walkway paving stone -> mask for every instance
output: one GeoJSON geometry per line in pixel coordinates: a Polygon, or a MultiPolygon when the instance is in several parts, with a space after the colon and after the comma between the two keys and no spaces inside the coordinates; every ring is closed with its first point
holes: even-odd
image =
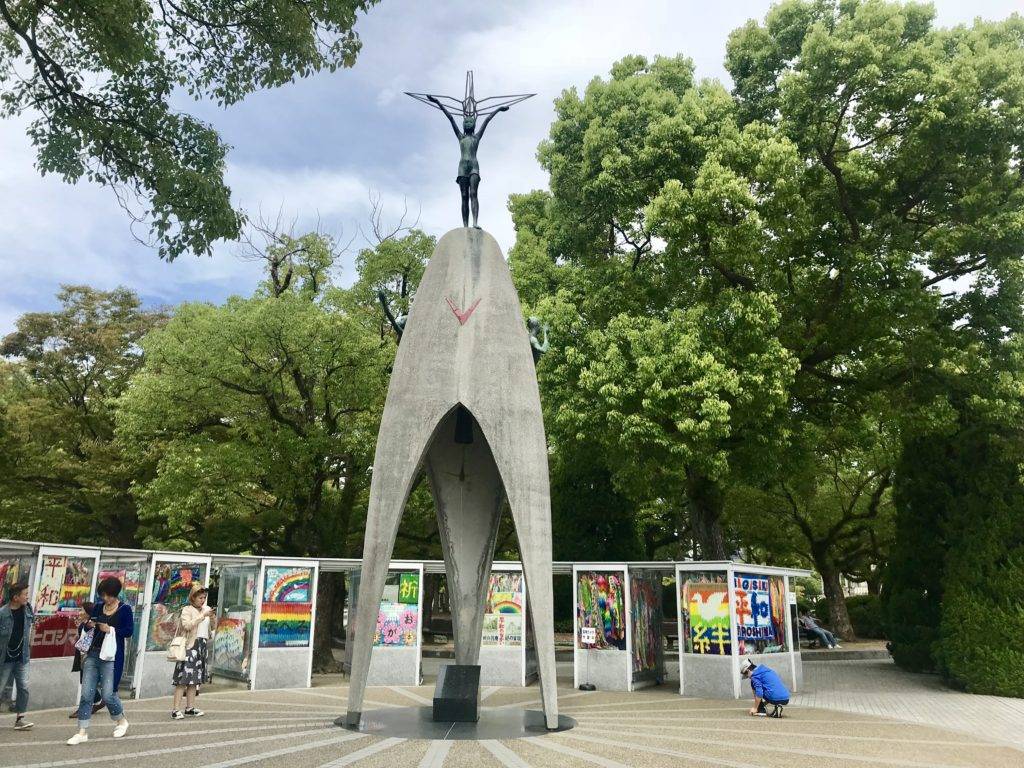
{"type": "MultiPolygon", "coordinates": [[[[1003,727],[1016,726],[1015,739],[1024,729],[1021,702],[974,702],[988,698],[946,693],[931,678],[905,677],[892,667],[823,662],[807,668],[809,691],[801,694],[782,720],[748,717],[746,702],[683,699],[668,685],[632,693],[581,692],[564,685],[559,690],[561,710],[579,723],[572,731],[522,739],[451,742],[388,738],[351,733],[334,727],[331,720],[345,709],[346,688],[335,684],[304,691],[264,691],[224,690],[202,694],[199,703],[208,715],[198,720],[171,721],[169,698],[127,703],[127,714],[133,725],[126,739],[113,740],[109,718],[95,718],[89,743],[71,748],[63,743],[76,727],[63,710],[32,713],[36,726],[32,732],[13,732],[11,715],[0,718],[0,768],[48,768],[82,766],[149,768],[236,768],[243,765],[276,768],[542,768],[902,768],[1020,768],[1024,763],[1024,750],[983,737],[995,727],[973,730],[962,723],[941,727],[926,720],[950,709],[971,710],[970,723],[1001,710],[1003,727]]],[[[430,700],[432,686],[367,688],[367,708],[416,706],[420,700],[430,700]]],[[[539,689],[501,688],[489,692],[483,708],[539,708],[539,689]]]]}
{"type": "Polygon", "coordinates": [[[889,660],[804,662],[805,691],[793,699],[798,706],[829,709],[925,724],[961,731],[992,741],[1003,742],[1024,749],[1024,699],[968,694],[948,689],[937,676],[908,673],[898,668],[889,660]]]}

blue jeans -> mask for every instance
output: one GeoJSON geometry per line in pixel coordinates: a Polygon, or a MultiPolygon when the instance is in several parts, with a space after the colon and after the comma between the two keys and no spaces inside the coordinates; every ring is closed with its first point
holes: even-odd
{"type": "Polygon", "coordinates": [[[4,691],[12,675],[17,689],[15,711],[18,715],[24,714],[28,708],[29,693],[28,686],[28,672],[29,662],[25,661],[0,663],[0,691],[4,691]]]}
{"type": "Polygon", "coordinates": [[[836,645],[836,640],[833,634],[822,628],[818,627],[807,631],[817,637],[819,641],[823,643],[830,648],[836,645]]]}
{"type": "Polygon", "coordinates": [[[114,661],[104,661],[100,659],[98,651],[90,651],[82,661],[82,686],[78,715],[79,729],[87,729],[92,715],[92,710],[96,692],[99,687],[111,718],[116,722],[123,717],[123,706],[114,687],[114,661]]]}

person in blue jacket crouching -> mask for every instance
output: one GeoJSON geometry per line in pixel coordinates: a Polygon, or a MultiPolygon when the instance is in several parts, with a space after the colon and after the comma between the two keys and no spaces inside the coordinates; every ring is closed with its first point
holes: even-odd
{"type": "Polygon", "coordinates": [[[777,673],[766,665],[757,665],[746,658],[741,665],[741,674],[744,679],[749,679],[754,696],[753,706],[748,713],[752,716],[759,716],[782,717],[783,707],[789,703],[790,693],[777,673]],[[769,714],[766,707],[773,704],[773,711],[769,714]]]}

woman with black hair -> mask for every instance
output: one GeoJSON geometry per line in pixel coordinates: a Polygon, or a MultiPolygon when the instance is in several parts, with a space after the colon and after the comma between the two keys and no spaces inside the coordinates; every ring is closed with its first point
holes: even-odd
{"type": "Polygon", "coordinates": [[[94,606],[86,626],[95,630],[93,641],[82,662],[82,684],[78,717],[79,731],[66,742],[70,745],[75,745],[88,741],[88,729],[92,713],[95,692],[99,686],[111,718],[115,721],[114,738],[123,738],[129,727],[117,691],[124,665],[125,653],[125,640],[133,635],[134,625],[131,607],[118,600],[123,585],[116,577],[102,579],[96,590],[103,601],[94,606]],[[112,659],[102,657],[101,652],[105,638],[113,632],[116,642],[116,653],[112,659]]]}
{"type": "MultiPolygon", "coordinates": [[[[85,633],[89,631],[87,624],[90,619],[90,615],[94,608],[95,604],[93,601],[84,601],[81,606],[81,620],[78,625],[78,639],[80,640],[85,633]]],[[[76,648],[72,668],[72,672],[79,672],[79,681],[82,682],[82,663],[84,659],[84,654],[76,648]]],[[[97,690],[94,698],[93,707],[93,715],[105,706],[102,697],[101,692],[97,690]]],[[[77,719],[78,715],[78,705],[69,715],[69,719],[77,719]]]]}

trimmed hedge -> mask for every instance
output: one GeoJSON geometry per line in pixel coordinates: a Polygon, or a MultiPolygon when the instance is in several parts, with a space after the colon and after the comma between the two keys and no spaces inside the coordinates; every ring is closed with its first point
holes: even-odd
{"type": "Polygon", "coordinates": [[[1024,697],[1024,486],[1020,469],[1024,464],[1024,436],[1018,427],[993,424],[967,411],[955,433],[905,445],[893,492],[897,512],[896,537],[883,594],[884,615],[894,661],[912,671],[936,669],[955,685],[973,693],[1024,697]]]}
{"type": "Polygon", "coordinates": [[[896,470],[892,497],[896,508],[895,537],[882,591],[882,614],[892,656],[898,666],[913,672],[934,671],[939,667],[936,656],[941,618],[945,563],[948,549],[946,533],[949,511],[956,506],[961,491],[956,482],[963,473],[963,451],[956,437],[928,436],[906,442],[896,470]]]}
{"type": "Polygon", "coordinates": [[[883,639],[887,637],[884,628],[881,603],[879,595],[855,595],[845,599],[848,614],[855,634],[858,638],[873,639],[883,639]]]}
{"type": "Polygon", "coordinates": [[[957,547],[950,552],[947,562],[941,628],[940,658],[944,670],[953,681],[972,693],[1024,697],[1024,495],[1017,462],[1008,460],[997,443],[987,451],[986,472],[973,476],[974,493],[967,497],[958,515],[960,538],[957,547]]]}

